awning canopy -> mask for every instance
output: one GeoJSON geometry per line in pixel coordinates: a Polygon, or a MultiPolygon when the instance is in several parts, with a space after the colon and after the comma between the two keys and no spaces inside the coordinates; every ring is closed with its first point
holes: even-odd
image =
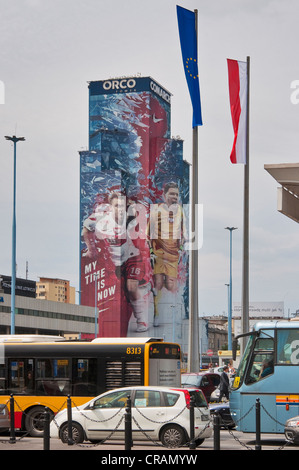
{"type": "Polygon", "coordinates": [[[284,163],[282,164],[268,164],[264,165],[265,170],[282,186],[278,189],[277,210],[299,223],[299,163],[292,163],[288,164],[284,163]]]}

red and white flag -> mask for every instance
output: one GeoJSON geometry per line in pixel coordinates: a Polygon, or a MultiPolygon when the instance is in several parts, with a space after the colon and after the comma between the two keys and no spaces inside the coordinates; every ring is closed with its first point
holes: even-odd
{"type": "Polygon", "coordinates": [[[228,66],[229,91],[232,120],[234,132],[234,139],[233,146],[230,157],[232,163],[241,163],[246,164],[246,145],[247,123],[247,88],[248,84],[247,73],[247,63],[235,60],[227,59],[228,66]]]}

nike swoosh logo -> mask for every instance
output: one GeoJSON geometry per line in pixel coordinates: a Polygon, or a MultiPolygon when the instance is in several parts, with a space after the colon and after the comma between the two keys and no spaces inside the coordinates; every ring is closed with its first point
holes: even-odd
{"type": "Polygon", "coordinates": [[[156,118],[155,113],[153,116],[153,122],[155,123],[159,123],[157,122],[163,121],[163,118],[156,118]]]}

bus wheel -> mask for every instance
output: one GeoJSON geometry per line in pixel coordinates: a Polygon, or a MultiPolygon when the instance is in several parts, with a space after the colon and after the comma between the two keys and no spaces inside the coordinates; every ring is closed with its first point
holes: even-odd
{"type": "MultiPolygon", "coordinates": [[[[72,440],[74,444],[78,444],[83,442],[84,440],[84,432],[80,424],[76,423],[77,422],[72,422],[72,440]]],[[[60,438],[63,443],[68,443],[68,423],[66,423],[61,426],[59,434],[60,438]]]]}
{"type": "Polygon", "coordinates": [[[25,424],[25,428],[28,433],[33,437],[41,437],[43,436],[44,428],[44,416],[45,408],[42,406],[36,406],[31,409],[27,412],[26,413],[25,424]]]}

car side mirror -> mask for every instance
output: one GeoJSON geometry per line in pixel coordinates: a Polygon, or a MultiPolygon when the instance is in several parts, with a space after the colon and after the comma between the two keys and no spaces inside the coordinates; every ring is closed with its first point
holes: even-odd
{"type": "Polygon", "coordinates": [[[236,339],[233,340],[232,349],[232,357],[234,361],[236,360],[237,350],[238,340],[236,339]]]}
{"type": "Polygon", "coordinates": [[[87,410],[91,410],[95,409],[94,402],[90,403],[85,409],[87,410]]]}

